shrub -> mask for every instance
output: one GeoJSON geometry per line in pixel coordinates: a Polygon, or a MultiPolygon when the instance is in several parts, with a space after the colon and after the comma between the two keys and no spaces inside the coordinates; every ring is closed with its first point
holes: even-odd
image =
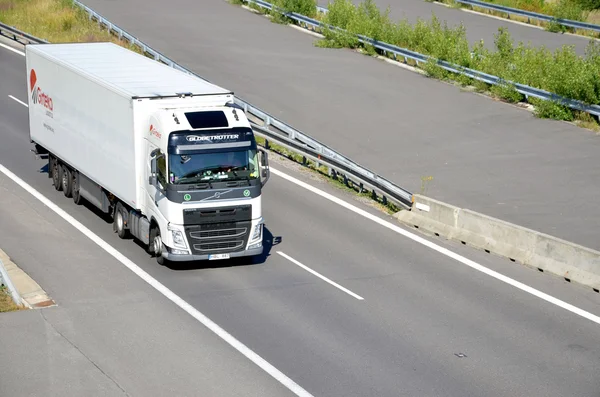
{"type": "MultiPolygon", "coordinates": [[[[543,47],[537,48],[522,43],[514,44],[509,32],[501,27],[495,36],[494,49],[489,51],[481,41],[470,48],[464,26],[449,27],[441,22],[433,15],[429,21],[420,19],[414,24],[410,24],[406,19],[394,24],[390,19],[387,9],[383,14],[371,0],[366,0],[356,6],[349,0],[333,0],[323,22],[345,29],[348,33],[343,33],[325,30],[326,42],[334,46],[355,47],[360,45],[354,35],[359,34],[415,51],[464,67],[473,69],[497,76],[505,80],[527,85],[555,93],[559,95],[593,104],[600,104],[600,44],[591,41],[587,48],[585,58],[576,54],[574,47],[565,46],[552,52],[543,47]]],[[[518,93],[511,84],[492,88],[493,92],[505,99],[512,101],[522,100],[522,95],[518,93]]],[[[429,75],[443,77],[448,75],[441,72],[435,62],[422,65],[429,75]]],[[[469,80],[461,79],[464,83],[469,80]]]]}
{"type": "Polygon", "coordinates": [[[281,8],[287,12],[293,12],[307,16],[313,18],[315,17],[317,12],[316,9],[317,5],[316,0],[272,0],[272,4],[281,8]]]}

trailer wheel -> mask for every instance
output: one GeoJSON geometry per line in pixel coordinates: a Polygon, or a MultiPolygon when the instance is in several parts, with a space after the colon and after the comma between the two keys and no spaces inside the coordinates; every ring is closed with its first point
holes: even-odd
{"type": "Polygon", "coordinates": [[[74,203],[78,205],[81,203],[81,199],[79,181],[79,173],[76,171],[73,172],[72,183],[72,195],[74,203]]]}
{"type": "Polygon", "coordinates": [[[53,157],[52,166],[52,174],[53,184],[55,188],[55,190],[59,191],[62,190],[62,182],[61,184],[62,176],[62,168],[59,164],[58,159],[53,157]]]}
{"type": "Polygon", "coordinates": [[[72,194],[72,172],[68,167],[63,165],[61,168],[62,168],[61,173],[61,177],[62,189],[65,197],[71,198],[72,194]]]}
{"type": "Polygon", "coordinates": [[[49,155],[48,158],[48,178],[53,178],[54,172],[54,165],[55,161],[53,157],[54,156],[49,155]]]}
{"type": "Polygon", "coordinates": [[[118,202],[115,209],[114,222],[114,228],[118,235],[121,239],[125,239],[128,235],[128,231],[125,226],[125,217],[124,212],[125,210],[122,204],[118,202]]]}

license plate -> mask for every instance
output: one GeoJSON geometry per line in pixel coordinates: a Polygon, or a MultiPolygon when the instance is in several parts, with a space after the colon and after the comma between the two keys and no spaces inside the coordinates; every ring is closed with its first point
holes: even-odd
{"type": "Polygon", "coordinates": [[[217,260],[228,259],[230,258],[230,254],[211,254],[213,255],[209,255],[209,260],[217,260]]]}

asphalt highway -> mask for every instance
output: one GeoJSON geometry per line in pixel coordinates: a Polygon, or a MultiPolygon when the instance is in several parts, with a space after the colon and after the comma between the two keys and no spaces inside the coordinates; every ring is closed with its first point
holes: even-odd
{"type": "Polygon", "coordinates": [[[597,220],[600,214],[595,198],[600,196],[600,169],[596,166],[600,143],[596,134],[562,122],[537,119],[528,111],[483,97],[351,51],[318,48],[313,44],[316,38],[292,28],[273,23],[240,7],[217,0],[199,3],[191,0],[173,0],[167,3],[154,0],[125,0],[117,2],[86,0],[86,4],[159,51],[211,81],[234,91],[237,95],[415,193],[421,192],[443,201],[489,215],[600,250],[597,220]],[[433,176],[422,191],[422,177],[433,176]]]}
{"type": "MultiPolygon", "coordinates": [[[[270,363],[314,396],[515,396],[595,396],[599,388],[600,354],[599,324],[501,281],[373,221],[377,219],[392,220],[286,162],[273,162],[274,173],[265,192],[263,208],[267,225],[267,251],[265,257],[250,265],[221,262],[205,268],[161,267],[133,242],[119,239],[107,222],[84,206],[77,206],[54,190],[39,161],[29,153],[27,109],[17,101],[26,99],[24,57],[0,48],[0,163],[100,237],[104,241],[270,363]],[[341,206],[340,199],[366,211],[365,216],[341,206]],[[316,193],[322,191],[333,195],[331,201],[316,193]]],[[[0,186],[4,191],[0,208],[0,241],[4,250],[54,297],[59,307],[45,310],[47,323],[58,330],[111,381],[106,383],[130,395],[203,395],[286,395],[286,390],[144,283],[0,173],[0,186]],[[62,250],[71,257],[65,262],[47,263],[62,250]]],[[[435,240],[441,246],[597,316],[600,312],[600,295],[519,265],[451,243],[435,240]]],[[[44,334],[38,346],[19,345],[10,347],[11,365],[0,359],[0,371],[12,373],[0,382],[0,394],[19,395],[19,384],[26,375],[19,362],[21,350],[36,366],[35,377],[48,380],[36,392],[58,389],[54,356],[48,346],[52,340],[44,334]]],[[[0,317],[1,329],[17,329],[28,321],[18,313],[0,317]]],[[[71,375],[74,383],[82,382],[83,374],[71,375]]]]}
{"type": "MultiPolygon", "coordinates": [[[[516,46],[520,41],[525,44],[529,43],[536,47],[545,47],[552,51],[565,46],[575,46],[576,51],[581,55],[585,54],[585,49],[591,39],[571,34],[554,33],[522,23],[517,23],[496,17],[492,17],[449,7],[439,4],[422,0],[376,0],[375,2],[383,12],[388,6],[390,10],[390,18],[395,21],[406,19],[413,24],[418,18],[429,20],[434,14],[442,23],[446,22],[451,27],[456,27],[462,23],[466,30],[466,35],[472,45],[482,39],[487,48],[494,48],[495,36],[501,27],[507,28],[516,46]]],[[[327,0],[319,0],[318,4],[325,7],[329,6],[327,0]]],[[[360,4],[361,0],[353,0],[354,4],[360,4]]]]}

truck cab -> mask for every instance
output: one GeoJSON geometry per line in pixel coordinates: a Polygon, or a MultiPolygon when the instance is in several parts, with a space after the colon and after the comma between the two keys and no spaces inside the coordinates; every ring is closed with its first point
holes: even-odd
{"type": "Polygon", "coordinates": [[[154,112],[149,120],[143,149],[145,161],[144,190],[143,207],[150,222],[149,251],[156,256],[159,262],[224,259],[235,257],[260,255],[263,251],[263,222],[261,202],[261,190],[269,178],[268,155],[263,149],[258,147],[250,124],[243,111],[232,103],[223,106],[207,107],[205,102],[201,107],[194,107],[192,102],[189,107],[173,109],[163,108],[154,112]]]}

